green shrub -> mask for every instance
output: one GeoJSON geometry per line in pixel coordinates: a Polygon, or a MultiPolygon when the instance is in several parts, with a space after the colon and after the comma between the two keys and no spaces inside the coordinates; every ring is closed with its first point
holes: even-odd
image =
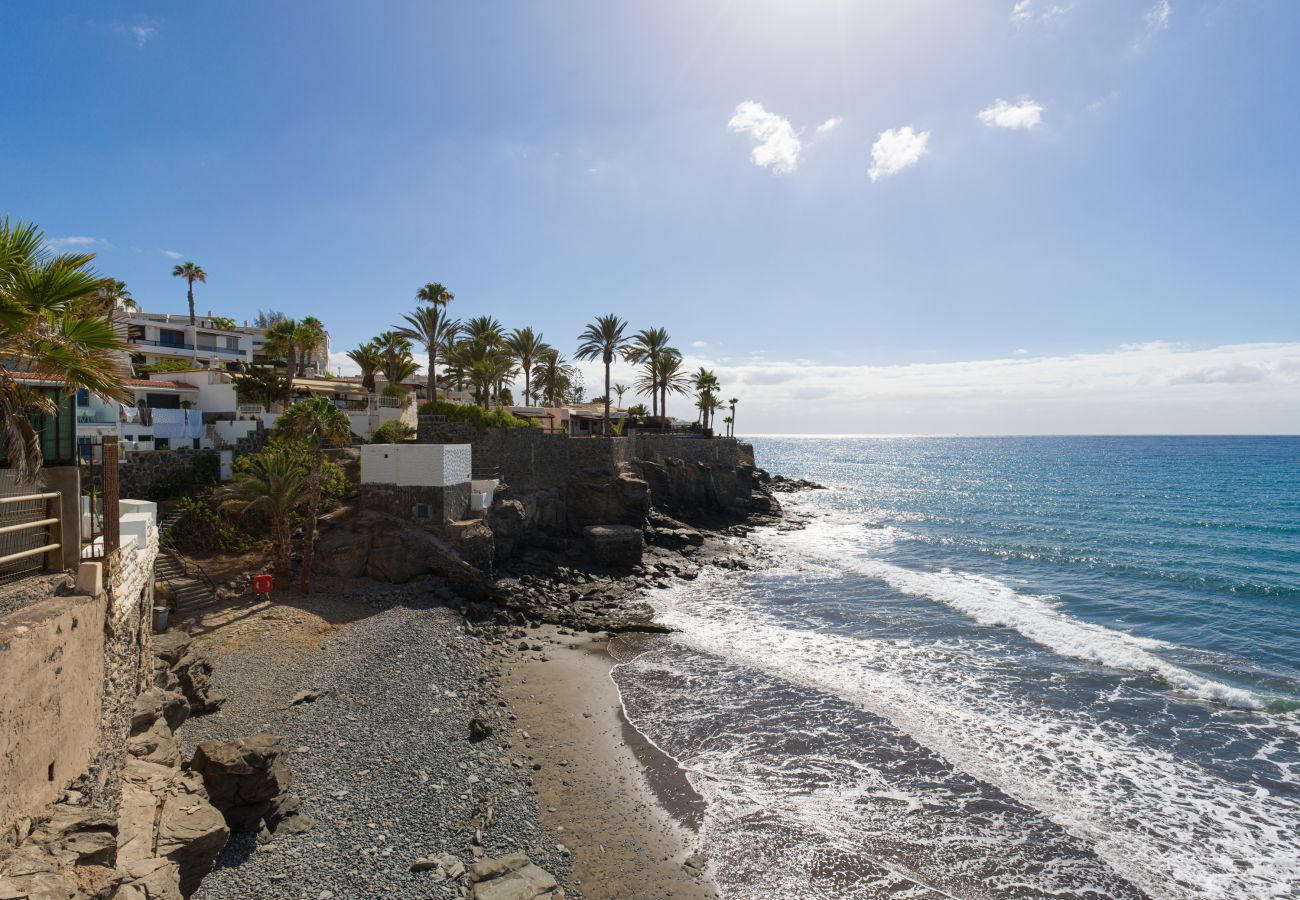
{"type": "Polygon", "coordinates": [[[179,549],[186,552],[213,552],[240,553],[256,549],[260,543],[257,538],[235,527],[206,501],[183,495],[177,505],[178,517],[169,529],[168,535],[172,543],[179,549]]]}
{"type": "Polygon", "coordinates": [[[411,439],[417,431],[408,424],[399,420],[393,420],[379,427],[372,436],[372,443],[379,444],[395,444],[411,439]]]}
{"type": "Polygon", "coordinates": [[[419,415],[443,415],[450,422],[467,422],[482,430],[489,428],[526,428],[531,426],[527,420],[516,417],[502,409],[486,410],[474,405],[454,404],[441,401],[424,401],[418,408],[419,415]]]}

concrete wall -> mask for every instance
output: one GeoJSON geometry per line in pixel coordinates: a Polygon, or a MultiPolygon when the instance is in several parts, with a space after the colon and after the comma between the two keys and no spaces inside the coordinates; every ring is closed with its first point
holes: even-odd
{"type": "Polygon", "coordinates": [[[0,835],[5,834],[20,816],[37,817],[70,783],[88,770],[97,754],[103,685],[105,604],[101,597],[65,596],[44,600],[0,618],[0,771],[0,835]]]}
{"type": "Polygon", "coordinates": [[[440,487],[469,483],[471,474],[471,447],[467,444],[376,444],[363,446],[361,450],[361,484],[392,484],[404,486],[424,486],[440,487]]]}

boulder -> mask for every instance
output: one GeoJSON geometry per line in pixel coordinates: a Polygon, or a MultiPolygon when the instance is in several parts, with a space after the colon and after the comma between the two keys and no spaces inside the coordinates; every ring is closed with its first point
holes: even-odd
{"type": "Polygon", "coordinates": [[[371,536],[368,532],[345,529],[337,529],[329,532],[320,538],[316,546],[315,568],[320,575],[351,578],[360,577],[365,574],[371,547],[371,536]]]}
{"type": "Polygon", "coordinates": [[[568,481],[566,493],[566,509],[570,532],[577,534],[588,525],[614,525],[618,524],[640,526],[649,512],[651,496],[647,482],[629,471],[614,476],[586,474],[573,477],[568,481]]]}
{"type": "Polygon", "coordinates": [[[597,565],[615,568],[626,568],[637,565],[641,562],[644,546],[642,533],[639,528],[628,525],[594,525],[583,528],[583,536],[591,561],[597,565]]]}
{"type": "Polygon", "coordinates": [[[291,779],[291,774],[285,762],[281,736],[263,733],[249,738],[226,742],[209,740],[200,743],[187,767],[201,778],[214,805],[222,814],[231,830],[239,832],[256,832],[278,799],[287,792],[291,779]]]}
{"type": "Polygon", "coordinates": [[[190,636],[183,632],[174,631],[153,635],[150,648],[154,658],[153,679],[155,687],[182,693],[189,705],[191,714],[200,714],[218,710],[226,698],[212,689],[211,682],[212,667],[205,655],[193,648],[190,636]]]}
{"type": "Polygon", "coordinates": [[[137,881],[136,891],[122,896],[189,896],[196,891],[201,881],[211,870],[229,835],[229,830],[221,813],[210,803],[202,781],[198,777],[173,767],[131,757],[123,768],[123,788],[117,823],[118,841],[116,865],[128,874],[128,882],[137,881]],[[174,878],[170,893],[156,894],[160,884],[168,878],[174,878]],[[171,864],[162,867],[157,860],[171,864]]]}
{"type": "Polygon", "coordinates": [[[524,503],[517,499],[506,499],[498,496],[487,514],[486,521],[493,535],[496,561],[500,562],[509,559],[514,555],[516,547],[528,540],[530,531],[527,514],[524,503]]]}
{"type": "Polygon", "coordinates": [[[494,534],[488,524],[483,519],[473,519],[452,521],[446,524],[447,539],[451,546],[464,561],[482,573],[488,576],[492,575],[495,556],[494,534]]]}
{"type": "Polygon", "coordinates": [[[479,860],[470,866],[468,878],[472,886],[470,896],[474,900],[560,900],[564,895],[553,876],[534,864],[524,852],[517,851],[506,856],[494,859],[488,858],[479,860]]]}

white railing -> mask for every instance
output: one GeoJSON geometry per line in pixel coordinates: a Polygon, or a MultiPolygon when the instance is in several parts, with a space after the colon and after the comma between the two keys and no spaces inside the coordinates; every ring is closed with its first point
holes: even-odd
{"type": "Polygon", "coordinates": [[[0,497],[0,506],[14,503],[55,500],[54,514],[45,518],[0,527],[0,537],[28,530],[40,528],[46,530],[45,545],[25,549],[0,556],[0,565],[43,554],[47,554],[61,549],[63,540],[61,524],[62,494],[58,491],[35,494],[15,495],[0,497]]]}

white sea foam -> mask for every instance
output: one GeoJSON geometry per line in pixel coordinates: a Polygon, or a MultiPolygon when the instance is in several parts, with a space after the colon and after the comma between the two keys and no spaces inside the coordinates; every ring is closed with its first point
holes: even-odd
{"type": "MultiPolygon", "coordinates": [[[[875,640],[792,629],[737,597],[726,584],[704,582],[685,591],[657,592],[662,621],[680,630],[676,641],[742,666],[839,697],[889,721],[966,772],[1039,811],[1090,845],[1116,871],[1156,898],[1282,898],[1300,881],[1300,804],[1285,796],[1234,785],[1144,740],[1137,725],[1095,720],[1085,709],[1071,712],[1041,708],[1000,680],[999,671],[977,658],[964,659],[937,651],[932,643],[875,640]]],[[[772,786],[739,777],[740,761],[729,757],[719,769],[708,757],[697,761],[696,777],[711,785],[720,802],[709,815],[747,815],[746,810],[778,803],[780,814],[833,829],[837,799],[832,793],[801,799],[782,796],[772,786]]],[[[1294,783],[1297,773],[1284,767],[1282,776],[1294,783]]]]}
{"type": "Polygon", "coordinates": [[[860,523],[823,517],[801,532],[771,533],[766,538],[773,544],[886,583],[899,592],[942,603],[983,625],[1011,628],[1032,641],[1064,657],[1088,661],[1119,670],[1149,674],[1197,698],[1241,709],[1263,709],[1266,703],[1251,692],[1208,678],[1159,657],[1152,650],[1171,646],[1164,642],[1129,634],[1072,617],[1056,609],[1056,598],[1021,592],[991,577],[946,569],[930,572],[906,569],[871,557],[866,552],[879,550],[882,542],[895,539],[899,533],[892,529],[872,529],[864,533],[860,523]]]}

